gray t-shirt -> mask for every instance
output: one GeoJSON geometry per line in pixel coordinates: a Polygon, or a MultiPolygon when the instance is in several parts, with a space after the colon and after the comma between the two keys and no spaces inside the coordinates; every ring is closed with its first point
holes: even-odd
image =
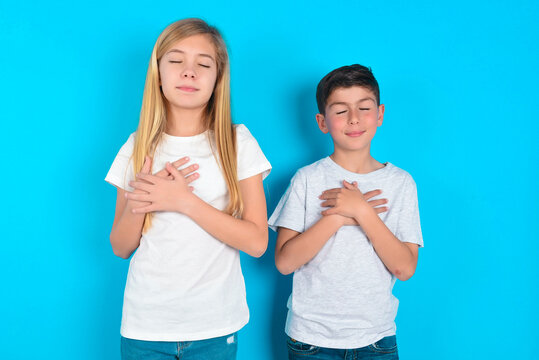
{"type": "MultiPolygon", "coordinates": [[[[359,226],[343,226],[333,235],[314,258],[294,272],[292,293],[288,301],[288,314],[285,331],[290,337],[306,343],[329,348],[356,348],[369,345],[386,336],[394,335],[396,330],[395,319],[399,302],[391,293],[396,279],[387,269],[374,250],[372,245],[359,226]]],[[[416,186],[411,176],[405,171],[389,163],[382,168],[367,174],[359,174],[346,170],[334,162],[329,156],[298,170],[269,220],[269,225],[275,232],[279,226],[303,233],[322,217],[321,212],[327,208],[320,207],[322,202],[318,197],[327,189],[341,187],[343,179],[349,182],[357,181],[359,188],[363,193],[380,188],[383,193],[375,198],[384,198],[388,200],[388,211],[379,215],[386,225],[399,240],[423,246],[418,207],[416,186]]]]}

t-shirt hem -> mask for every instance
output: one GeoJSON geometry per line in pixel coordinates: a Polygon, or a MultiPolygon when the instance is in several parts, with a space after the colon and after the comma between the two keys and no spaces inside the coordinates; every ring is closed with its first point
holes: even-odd
{"type": "Polygon", "coordinates": [[[123,181],[117,177],[113,175],[108,175],[104,180],[112,185],[122,189],[125,190],[123,183],[123,181]]]}
{"type": "Polygon", "coordinates": [[[285,333],[290,337],[301,342],[320,347],[328,348],[341,349],[355,349],[367,346],[372,344],[380,340],[385,337],[389,336],[396,335],[396,330],[394,326],[392,329],[379,333],[375,336],[369,337],[364,335],[361,340],[356,341],[352,341],[335,339],[323,339],[310,337],[310,336],[300,332],[296,332],[290,331],[285,330],[285,333]]]}
{"type": "Polygon", "coordinates": [[[283,222],[277,222],[269,221],[268,223],[268,227],[274,231],[277,232],[279,227],[281,227],[289,229],[300,233],[304,232],[304,229],[302,229],[296,224],[289,223],[283,222]]]}
{"type": "Polygon", "coordinates": [[[266,162],[257,167],[247,170],[238,175],[238,181],[240,181],[262,173],[262,176],[263,180],[268,176],[271,171],[272,167],[270,163],[266,162]]]}
{"type": "Polygon", "coordinates": [[[131,339],[149,341],[195,341],[202,340],[224,336],[238,331],[244,327],[248,322],[249,318],[235,325],[215,330],[193,333],[150,333],[120,329],[121,336],[131,339]]]}

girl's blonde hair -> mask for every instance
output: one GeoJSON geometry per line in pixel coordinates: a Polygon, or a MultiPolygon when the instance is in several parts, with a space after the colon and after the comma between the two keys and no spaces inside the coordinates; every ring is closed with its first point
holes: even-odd
{"type": "MultiPolygon", "coordinates": [[[[178,21],[171,24],[161,33],[156,42],[152,52],[146,78],[139,124],[136,134],[132,159],[134,167],[135,174],[141,171],[147,154],[152,158],[166,128],[166,99],[160,87],[159,70],[159,61],[175,42],[196,35],[202,34],[207,35],[211,40],[216,50],[217,76],[214,90],[206,106],[204,114],[204,128],[213,130],[217,152],[216,157],[219,161],[229,192],[229,203],[225,212],[237,217],[241,217],[243,206],[237,174],[235,131],[232,125],[230,99],[230,79],[228,55],[225,43],[217,29],[209,25],[201,19],[192,18],[178,21]]],[[[152,213],[148,213],[145,217],[143,232],[151,226],[152,213]]]]}

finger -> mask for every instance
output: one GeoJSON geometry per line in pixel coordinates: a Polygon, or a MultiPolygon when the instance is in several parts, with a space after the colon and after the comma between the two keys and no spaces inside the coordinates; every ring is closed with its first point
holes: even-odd
{"type": "Polygon", "coordinates": [[[323,207],[334,207],[336,204],[336,200],[331,199],[331,200],[324,201],[321,205],[323,207]]]}
{"type": "Polygon", "coordinates": [[[339,193],[333,192],[331,193],[325,193],[319,196],[319,199],[325,200],[330,199],[334,199],[338,197],[339,195],[339,193]]]}
{"type": "Polygon", "coordinates": [[[330,189],[323,192],[322,193],[322,194],[318,197],[322,199],[325,196],[333,196],[333,197],[337,194],[342,192],[343,189],[341,188],[337,188],[333,189],[330,189]]]}
{"type": "Polygon", "coordinates": [[[185,164],[189,162],[190,158],[187,156],[172,162],[172,166],[176,168],[178,168],[185,164]]]}
{"type": "Polygon", "coordinates": [[[355,190],[356,188],[353,184],[348,182],[345,180],[343,180],[343,184],[346,189],[355,190]]]}
{"type": "MultiPolygon", "coordinates": [[[[172,165],[173,166],[176,168],[178,168],[185,164],[189,161],[189,157],[183,157],[173,162],[172,165]]],[[[154,175],[161,177],[166,177],[170,175],[169,171],[165,168],[163,169],[154,175]]]]}
{"type": "Polygon", "coordinates": [[[334,209],[336,208],[330,208],[330,209],[322,211],[322,215],[326,216],[336,214],[338,213],[338,211],[334,209]]]}
{"type": "Polygon", "coordinates": [[[179,170],[178,170],[174,167],[168,161],[165,166],[166,169],[171,175],[174,179],[174,180],[183,179],[184,177],[180,172],[179,170]]]}
{"type": "Polygon", "coordinates": [[[152,212],[154,211],[154,207],[152,203],[151,205],[149,205],[137,208],[132,209],[132,212],[136,214],[140,214],[152,212]]]}
{"type": "Polygon", "coordinates": [[[179,171],[185,177],[191,173],[197,170],[198,168],[198,164],[193,164],[179,171]]]}
{"type": "Polygon", "coordinates": [[[364,198],[365,199],[367,200],[373,197],[381,194],[382,192],[381,190],[377,189],[378,190],[373,190],[365,193],[363,194],[364,198]]]}
{"type": "Polygon", "coordinates": [[[371,200],[367,203],[373,207],[374,207],[385,204],[388,202],[387,199],[379,199],[375,200],[371,200]]]}
{"type": "Polygon", "coordinates": [[[151,184],[156,184],[159,180],[160,178],[157,176],[149,174],[139,173],[136,176],[137,180],[142,180],[147,182],[151,184]]]}
{"type": "Polygon", "coordinates": [[[378,214],[388,211],[388,208],[386,207],[377,207],[379,208],[374,208],[375,212],[378,214]]]}
{"type": "Polygon", "coordinates": [[[126,192],[125,195],[125,196],[128,200],[143,201],[150,202],[150,196],[149,194],[135,193],[126,192]]]}
{"type": "Polygon", "coordinates": [[[194,173],[190,175],[185,178],[186,182],[186,183],[190,183],[194,181],[200,177],[201,176],[197,173],[194,173]]]}
{"type": "Polygon", "coordinates": [[[141,170],[141,172],[149,174],[151,171],[151,167],[152,161],[150,157],[148,156],[146,156],[145,159],[143,166],[141,170]]]}
{"type": "Polygon", "coordinates": [[[153,185],[150,184],[146,182],[140,181],[130,181],[129,184],[132,187],[139,190],[143,190],[148,193],[152,190],[153,185]]]}

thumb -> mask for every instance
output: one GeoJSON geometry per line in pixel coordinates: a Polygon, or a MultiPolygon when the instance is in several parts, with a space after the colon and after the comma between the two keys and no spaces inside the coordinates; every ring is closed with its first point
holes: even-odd
{"type": "Polygon", "coordinates": [[[175,179],[181,178],[182,176],[178,169],[175,168],[170,162],[166,162],[166,169],[172,176],[175,179]]]}
{"type": "Polygon", "coordinates": [[[148,156],[146,156],[145,159],[143,166],[141,170],[141,174],[142,173],[150,174],[151,170],[152,161],[150,157],[148,156]]]}
{"type": "Polygon", "coordinates": [[[345,180],[343,180],[343,184],[346,189],[350,189],[351,190],[355,188],[354,184],[358,184],[356,182],[352,183],[350,183],[345,180]]]}

